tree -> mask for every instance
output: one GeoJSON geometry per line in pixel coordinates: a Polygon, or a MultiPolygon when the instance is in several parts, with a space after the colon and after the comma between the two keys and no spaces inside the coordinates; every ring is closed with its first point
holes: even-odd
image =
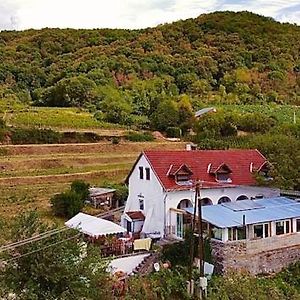
{"type": "Polygon", "coordinates": [[[41,99],[37,101],[37,104],[48,106],[66,107],[73,106],[79,107],[83,107],[94,100],[94,89],[96,88],[96,84],[93,81],[82,75],[70,78],[66,78],[61,80],[53,86],[45,90],[42,94],[41,99]]]}
{"type": "Polygon", "coordinates": [[[124,94],[121,93],[118,89],[108,86],[97,88],[98,105],[100,109],[104,114],[104,120],[108,122],[115,123],[124,124],[128,124],[132,110],[132,107],[130,103],[126,98],[124,94]]]}
{"type": "Polygon", "coordinates": [[[70,218],[79,213],[84,206],[85,202],[88,198],[89,194],[89,185],[83,181],[77,180],[72,182],[70,190],[53,196],[50,201],[52,206],[53,213],[57,216],[63,217],[70,218]]]}
{"type": "MultiPolygon", "coordinates": [[[[40,240],[17,247],[5,254],[2,258],[7,262],[5,268],[1,269],[0,276],[0,286],[3,298],[7,298],[8,293],[14,293],[17,299],[32,300],[44,299],[46,300],[63,299],[67,300],[76,299],[111,299],[110,286],[109,278],[105,270],[106,266],[103,262],[100,256],[99,251],[90,246],[88,247],[87,256],[83,255],[82,243],[77,232],[72,230],[68,230],[50,236],[40,240]]],[[[30,212],[19,216],[14,222],[10,240],[15,241],[31,237],[50,230],[55,229],[42,223],[36,212],[30,212]]]]}
{"type": "Polygon", "coordinates": [[[187,95],[182,95],[178,103],[178,111],[179,119],[178,123],[184,134],[191,128],[194,121],[194,115],[190,99],[187,95]]]}
{"type": "Polygon", "coordinates": [[[174,101],[170,100],[165,100],[159,104],[157,109],[151,118],[153,128],[161,131],[165,131],[168,127],[176,126],[178,123],[179,119],[179,115],[177,105],[174,101]]]}

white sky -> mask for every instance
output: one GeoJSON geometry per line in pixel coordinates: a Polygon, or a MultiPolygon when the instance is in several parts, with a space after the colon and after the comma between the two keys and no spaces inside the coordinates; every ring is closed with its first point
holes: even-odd
{"type": "Polygon", "coordinates": [[[279,21],[300,24],[300,0],[188,0],[83,0],[0,0],[0,29],[21,29],[50,27],[71,28],[142,28],[149,27],[164,23],[186,18],[195,17],[203,13],[219,10],[231,10],[235,11],[246,10],[274,18],[279,21]]]}

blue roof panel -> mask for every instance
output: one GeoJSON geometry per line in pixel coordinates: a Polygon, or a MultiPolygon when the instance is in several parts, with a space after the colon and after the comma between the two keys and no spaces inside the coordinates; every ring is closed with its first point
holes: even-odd
{"type": "MultiPolygon", "coordinates": [[[[203,220],[216,226],[221,228],[232,227],[236,227],[243,226],[243,216],[245,216],[245,225],[260,223],[299,217],[300,219],[300,203],[290,199],[283,197],[279,197],[275,198],[268,198],[253,200],[249,200],[254,202],[253,209],[241,210],[233,210],[227,207],[222,204],[206,206],[202,207],[202,216],[203,220]],[[261,207],[256,209],[258,203],[261,207]]],[[[193,208],[188,208],[185,210],[189,213],[193,214],[193,208]]],[[[241,200],[242,202],[247,200],[241,200]]]]}

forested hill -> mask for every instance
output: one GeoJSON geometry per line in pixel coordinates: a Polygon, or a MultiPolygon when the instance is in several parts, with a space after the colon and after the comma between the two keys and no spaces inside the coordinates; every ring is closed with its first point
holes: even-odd
{"type": "Polygon", "coordinates": [[[32,102],[37,105],[52,106],[78,106],[93,107],[103,113],[113,110],[118,114],[107,117],[108,121],[126,123],[127,118],[123,113],[139,118],[139,122],[147,122],[162,101],[179,101],[185,93],[185,101],[189,101],[195,108],[204,103],[247,104],[276,102],[300,105],[300,26],[278,23],[271,19],[246,12],[219,12],[200,16],[196,18],[141,30],[120,30],[102,29],[96,30],[50,29],[0,32],[0,98],[12,98],[32,102]]]}

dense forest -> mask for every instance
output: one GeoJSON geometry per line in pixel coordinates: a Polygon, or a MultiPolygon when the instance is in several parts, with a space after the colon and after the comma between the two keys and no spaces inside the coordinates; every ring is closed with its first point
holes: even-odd
{"type": "Polygon", "coordinates": [[[271,103],[300,105],[300,28],[295,25],[279,23],[270,18],[260,16],[247,12],[220,12],[200,16],[196,18],[141,30],[102,29],[96,30],[50,29],[0,32],[0,97],[31,103],[38,106],[79,107],[89,108],[98,120],[128,125],[135,124],[143,128],[150,128],[164,130],[169,126],[179,126],[185,128],[191,110],[210,104],[262,104],[271,103]]]}
{"type": "MultiPolygon", "coordinates": [[[[300,189],[300,143],[300,125],[296,121],[300,105],[300,27],[292,24],[282,24],[272,19],[247,12],[218,12],[142,30],[99,29],[95,30],[51,29],[0,32],[0,98],[2,102],[15,103],[20,106],[76,107],[90,112],[98,125],[112,123],[137,129],[162,131],[172,138],[185,135],[187,139],[195,141],[202,148],[258,148],[270,161],[276,170],[274,185],[286,188],[300,189]],[[217,106],[217,112],[195,120],[193,116],[196,110],[208,106],[217,106]]],[[[10,130],[10,140],[21,143],[36,142],[26,137],[38,136],[56,142],[59,136],[47,131],[35,131],[15,128],[10,130]]],[[[7,129],[4,122],[0,127],[0,140],[5,138],[7,129]]],[[[25,113],[26,124],[35,115],[25,113]]],[[[49,113],[45,118],[57,118],[49,113]]],[[[1,113],[6,114],[5,108],[1,113]]],[[[10,115],[16,113],[8,111],[10,115]]]]}

